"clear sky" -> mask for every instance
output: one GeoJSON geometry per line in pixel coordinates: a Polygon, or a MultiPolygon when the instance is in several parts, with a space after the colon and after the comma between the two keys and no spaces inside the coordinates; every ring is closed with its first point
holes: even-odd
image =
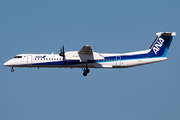
{"type": "Polygon", "coordinates": [[[0,69],[1,73],[0,78],[0,120],[180,120],[180,74],[179,70],[180,64],[180,14],[180,0],[152,0],[148,1],[142,0],[91,0],[87,1],[83,0],[65,0],[67,1],[57,0],[1,0],[0,3],[0,51],[1,57],[0,61],[1,65],[0,69]],[[57,68],[48,69],[46,68],[15,68],[15,72],[11,73],[9,67],[4,67],[3,63],[20,53],[59,53],[60,46],[65,45],[65,51],[78,51],[85,45],[90,45],[95,52],[106,53],[122,53],[148,49],[156,37],[156,32],[169,32],[177,32],[173,40],[167,55],[169,59],[165,61],[137,67],[122,69],[92,69],[86,78],[82,75],[83,71],[81,69],[57,68]]]}

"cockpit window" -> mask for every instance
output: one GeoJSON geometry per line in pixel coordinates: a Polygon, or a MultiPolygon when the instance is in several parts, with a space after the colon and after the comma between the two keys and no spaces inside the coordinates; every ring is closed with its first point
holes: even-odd
{"type": "Polygon", "coordinates": [[[16,56],[13,58],[22,58],[22,56],[16,56]]]}

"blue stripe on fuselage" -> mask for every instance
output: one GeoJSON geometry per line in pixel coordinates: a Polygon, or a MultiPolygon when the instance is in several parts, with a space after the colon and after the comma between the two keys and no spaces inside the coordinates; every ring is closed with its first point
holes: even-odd
{"type": "MultiPolygon", "coordinates": [[[[103,60],[96,60],[86,62],[88,63],[99,63],[104,62],[117,61],[118,59],[116,58],[120,58],[119,60],[124,61],[125,60],[141,59],[150,58],[146,56],[149,54],[138,54],[134,55],[130,55],[116,56],[105,57],[103,60]]],[[[53,61],[49,62],[37,63],[32,63],[32,65],[41,65],[39,66],[44,65],[55,65],[53,66],[58,65],[70,65],[85,64],[83,63],[78,60],[66,60],[65,62],[61,61],[53,61]]]]}

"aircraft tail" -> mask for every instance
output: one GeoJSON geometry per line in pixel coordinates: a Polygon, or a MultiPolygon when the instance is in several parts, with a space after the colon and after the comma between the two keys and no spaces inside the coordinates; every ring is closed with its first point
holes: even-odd
{"type": "Polygon", "coordinates": [[[175,37],[176,33],[174,32],[159,32],[161,33],[156,33],[157,37],[153,43],[150,48],[151,49],[149,53],[148,52],[148,57],[165,57],[169,48],[170,45],[173,38],[174,35],[175,37]]]}

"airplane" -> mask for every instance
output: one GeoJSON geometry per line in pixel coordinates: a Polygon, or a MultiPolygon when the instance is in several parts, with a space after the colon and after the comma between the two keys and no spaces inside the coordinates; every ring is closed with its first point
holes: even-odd
{"type": "Polygon", "coordinates": [[[174,32],[159,32],[155,34],[157,35],[157,36],[155,40],[149,49],[140,51],[127,53],[119,54],[109,54],[94,52],[91,48],[91,46],[87,45],[83,46],[81,50],[77,51],[74,51],[64,52],[64,44],[60,49],[60,54],[19,54],[17,55],[13,58],[4,63],[4,67],[5,66],[11,67],[11,72],[14,72],[14,67],[36,67],[39,69],[40,67],[55,68],[82,68],[83,72],[83,76],[88,76],[86,75],[90,72],[89,68],[126,68],[131,67],[148,64],[163,61],[168,59],[166,56],[167,53],[170,45],[173,38],[177,34],[174,32]]]}

